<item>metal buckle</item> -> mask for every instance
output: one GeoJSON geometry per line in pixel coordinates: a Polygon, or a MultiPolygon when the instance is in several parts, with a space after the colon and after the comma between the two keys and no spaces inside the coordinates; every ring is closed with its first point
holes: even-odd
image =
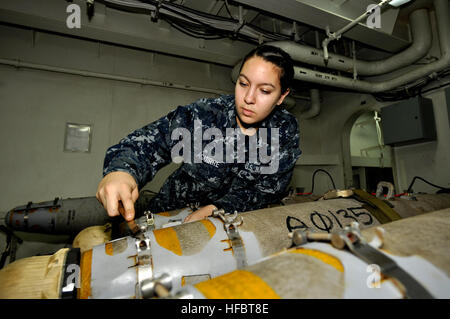
{"type": "Polygon", "coordinates": [[[146,232],[154,228],[154,219],[153,214],[149,211],[145,211],[143,221],[142,219],[136,224],[139,228],[139,232],[135,234],[135,243],[137,254],[137,281],[135,289],[137,298],[144,298],[144,299],[156,297],[162,298],[166,298],[170,296],[170,291],[172,288],[172,278],[167,274],[163,274],[158,277],[154,276],[152,265],[151,244],[146,232]]]}
{"type": "Polygon", "coordinates": [[[151,253],[150,241],[148,237],[143,232],[135,239],[135,243],[137,254],[137,272],[136,295],[137,298],[149,298],[153,296],[152,291],[149,291],[147,283],[153,281],[153,272],[151,258],[152,258],[151,253]]]}
{"type": "MultiPolygon", "coordinates": [[[[342,230],[335,231],[330,234],[326,233],[318,233],[301,230],[297,230],[289,234],[294,246],[302,245],[310,241],[322,240],[331,242],[332,246],[341,250],[346,247],[357,257],[369,264],[375,264],[379,266],[381,271],[384,275],[388,276],[395,280],[399,283],[406,298],[430,299],[434,297],[413,277],[397,265],[395,261],[372,246],[364,239],[360,231],[358,222],[352,222],[351,225],[346,227],[342,230]]],[[[382,246],[382,235],[379,230],[376,233],[379,245],[382,246]]]]}
{"type": "Polygon", "coordinates": [[[223,209],[214,209],[212,213],[212,217],[219,217],[224,223],[224,228],[227,235],[230,241],[231,247],[235,256],[237,264],[237,268],[240,269],[247,266],[247,261],[246,254],[243,242],[241,237],[238,231],[238,227],[243,223],[243,218],[236,211],[232,214],[225,214],[223,209]]]}

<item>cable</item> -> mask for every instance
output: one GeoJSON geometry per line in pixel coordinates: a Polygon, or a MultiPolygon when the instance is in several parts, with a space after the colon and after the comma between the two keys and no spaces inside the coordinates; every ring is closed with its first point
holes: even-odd
{"type": "Polygon", "coordinates": [[[440,86],[431,88],[424,90],[423,89],[432,82],[437,81],[446,77],[450,75],[450,67],[429,75],[416,81],[398,88],[389,91],[378,93],[373,94],[376,100],[384,102],[389,101],[398,101],[408,99],[416,96],[420,96],[423,94],[442,87],[448,85],[448,83],[440,86]]]}
{"type": "Polygon", "coordinates": [[[234,18],[231,13],[229,9],[228,3],[227,0],[224,1],[225,7],[227,12],[230,17],[230,18],[234,19],[234,18]]]}
{"type": "Polygon", "coordinates": [[[436,90],[447,86],[450,85],[450,82],[448,82],[439,86],[430,88],[424,91],[421,91],[421,94],[424,94],[434,90],[436,90]]]}
{"type": "Polygon", "coordinates": [[[442,187],[429,182],[430,181],[427,181],[421,177],[417,176],[415,176],[412,181],[407,190],[406,193],[410,193],[413,185],[416,179],[419,179],[428,184],[432,186],[448,192],[450,192],[450,188],[442,187]]]}
{"type": "Polygon", "coordinates": [[[208,34],[203,33],[189,28],[188,27],[179,25],[179,23],[173,21],[172,18],[168,18],[166,17],[165,19],[172,27],[181,32],[192,37],[205,39],[212,40],[217,39],[221,39],[227,37],[224,35],[218,36],[210,33],[208,34]]]}
{"type": "Polygon", "coordinates": [[[158,11],[158,18],[164,20],[177,30],[189,36],[199,38],[211,40],[229,37],[252,43],[258,43],[261,41],[276,41],[290,39],[286,35],[274,33],[270,31],[264,30],[253,25],[239,23],[239,21],[233,18],[227,18],[206,13],[183,6],[178,4],[152,0],[142,0],[138,1],[126,0],[97,0],[101,2],[118,9],[136,13],[142,12],[147,14],[149,11],[151,14],[158,11]]]}
{"type": "Polygon", "coordinates": [[[288,37],[283,35],[264,30],[252,25],[244,24],[241,25],[237,20],[233,19],[230,22],[230,19],[220,17],[221,21],[218,21],[216,16],[203,13],[187,8],[180,9],[175,10],[166,5],[163,8],[176,14],[180,15],[194,23],[200,24],[204,27],[216,33],[224,32],[236,39],[236,35],[245,36],[252,38],[252,42],[259,40],[260,36],[264,36],[267,40],[272,41],[289,39],[288,37]],[[187,14],[187,12],[191,12],[192,14],[187,14]]]}
{"type": "MultiPolygon", "coordinates": [[[[230,22],[230,19],[223,17],[206,13],[201,11],[198,11],[182,5],[174,3],[163,3],[162,5],[167,9],[175,12],[182,13],[182,12],[189,13],[187,12],[194,14],[199,17],[203,17],[207,19],[211,19],[219,21],[228,22],[230,22]]],[[[139,1],[146,2],[156,2],[153,0],[141,0],[139,1]]],[[[238,21],[232,17],[231,17],[234,21],[238,21]]]]}
{"type": "Polygon", "coordinates": [[[326,171],[322,169],[316,169],[318,170],[314,171],[312,178],[312,189],[310,193],[313,194],[314,190],[315,175],[319,172],[321,171],[322,172],[326,173],[330,178],[333,185],[333,189],[336,189],[336,187],[333,179],[330,174],[326,171]]]}

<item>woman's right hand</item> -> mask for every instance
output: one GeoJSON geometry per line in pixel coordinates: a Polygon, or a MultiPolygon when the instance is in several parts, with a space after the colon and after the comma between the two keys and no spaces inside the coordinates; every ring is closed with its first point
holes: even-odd
{"type": "Polygon", "coordinates": [[[121,214],[127,222],[134,219],[135,214],[134,205],[139,196],[138,186],[133,176],[128,173],[120,171],[108,173],[99,184],[96,195],[97,198],[107,211],[108,215],[112,217],[121,214]]]}

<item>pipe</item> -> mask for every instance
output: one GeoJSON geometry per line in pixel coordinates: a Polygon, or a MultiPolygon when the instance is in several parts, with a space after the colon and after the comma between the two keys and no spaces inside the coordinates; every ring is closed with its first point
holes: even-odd
{"type": "Polygon", "coordinates": [[[323,50],[324,64],[327,65],[329,60],[328,45],[331,41],[339,39],[341,36],[343,34],[358,24],[358,23],[369,15],[373,13],[376,8],[380,9],[386,5],[389,1],[390,0],[382,0],[381,2],[371,9],[366,11],[366,12],[353,21],[346,25],[346,26],[335,32],[329,32],[328,27],[327,28],[327,32],[328,38],[324,39],[322,43],[323,50]]]}
{"type": "Polygon", "coordinates": [[[310,92],[311,101],[311,105],[309,109],[301,114],[300,117],[303,119],[310,119],[315,117],[319,114],[321,109],[320,96],[320,91],[317,89],[311,89],[310,92]]]}
{"type": "Polygon", "coordinates": [[[435,14],[436,14],[441,52],[441,58],[437,61],[415,69],[393,79],[381,82],[373,82],[358,80],[354,80],[349,78],[316,71],[300,67],[294,67],[295,74],[294,79],[310,82],[363,92],[372,93],[387,91],[430,75],[434,73],[442,70],[450,66],[450,39],[447,34],[450,34],[449,18],[449,5],[447,0],[434,0],[435,14]]]}
{"type": "Polygon", "coordinates": [[[374,62],[360,61],[356,60],[355,66],[359,75],[367,76],[383,74],[389,73],[393,71],[407,66],[419,60],[427,54],[431,47],[432,43],[432,34],[428,10],[423,9],[413,11],[409,16],[411,28],[412,38],[413,42],[408,48],[400,53],[383,60],[375,61],[374,62]]]}
{"type": "Polygon", "coordinates": [[[345,72],[352,73],[355,67],[359,76],[367,76],[385,74],[409,65],[421,59],[430,49],[432,42],[432,36],[428,12],[426,9],[420,9],[410,13],[410,23],[413,42],[407,49],[398,54],[383,60],[375,61],[365,61],[359,60],[336,54],[330,53],[329,58],[328,65],[325,65],[322,52],[321,50],[308,46],[299,44],[289,41],[271,42],[267,44],[279,47],[288,53],[294,60],[323,67],[327,66],[329,68],[345,72]]]}
{"type": "Polygon", "coordinates": [[[156,81],[143,78],[136,78],[95,72],[72,69],[39,64],[20,61],[19,59],[15,60],[7,59],[0,59],[0,64],[11,66],[18,68],[25,68],[43,71],[47,71],[75,75],[83,76],[102,79],[119,81],[161,87],[171,88],[197,92],[217,94],[220,95],[225,94],[229,94],[232,92],[223,90],[203,88],[187,85],[177,84],[170,82],[156,81]]]}
{"type": "MultiPolygon", "coordinates": [[[[320,100],[320,91],[317,89],[311,89],[310,92],[310,98],[311,104],[309,108],[309,109],[304,112],[301,113],[300,116],[303,119],[310,119],[316,117],[320,112],[321,107],[320,100]]],[[[316,46],[318,48],[320,47],[319,32],[315,30],[315,34],[316,46]]]]}
{"type": "Polygon", "coordinates": [[[296,107],[296,101],[294,97],[286,96],[281,105],[285,107],[287,111],[289,111],[296,107]]]}

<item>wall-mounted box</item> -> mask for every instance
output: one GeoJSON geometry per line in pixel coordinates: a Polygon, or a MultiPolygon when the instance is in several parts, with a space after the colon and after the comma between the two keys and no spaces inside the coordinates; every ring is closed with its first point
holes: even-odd
{"type": "Polygon", "coordinates": [[[381,121],[385,146],[388,145],[398,146],[424,142],[434,140],[436,140],[436,126],[434,116],[432,99],[420,97],[416,97],[394,104],[381,108],[381,121]]]}

